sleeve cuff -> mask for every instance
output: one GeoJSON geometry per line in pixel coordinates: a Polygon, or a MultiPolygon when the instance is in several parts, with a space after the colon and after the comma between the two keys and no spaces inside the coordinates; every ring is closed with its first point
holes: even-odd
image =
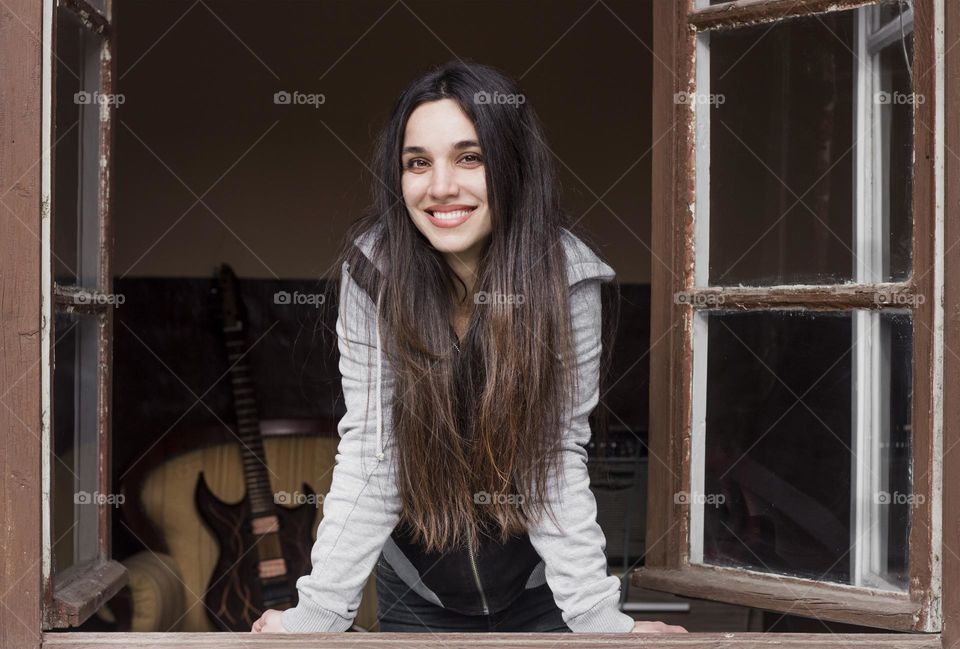
{"type": "Polygon", "coordinates": [[[631,616],[619,610],[620,597],[619,592],[602,601],[587,611],[570,619],[566,622],[568,627],[575,633],[628,633],[632,631],[635,621],[631,616]]]}
{"type": "Polygon", "coordinates": [[[300,601],[296,607],[284,610],[281,615],[281,621],[284,628],[291,633],[327,632],[344,632],[352,626],[354,618],[346,618],[332,611],[319,607],[309,605],[301,596],[300,601]]]}

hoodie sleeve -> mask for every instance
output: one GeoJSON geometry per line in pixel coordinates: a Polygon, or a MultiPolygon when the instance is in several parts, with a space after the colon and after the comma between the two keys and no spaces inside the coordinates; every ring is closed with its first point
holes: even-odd
{"type": "Polygon", "coordinates": [[[599,401],[599,368],[601,349],[601,306],[600,279],[578,281],[570,290],[570,317],[576,355],[578,388],[562,442],[563,483],[551,478],[547,486],[547,497],[552,506],[558,527],[545,512],[539,525],[532,525],[528,532],[534,548],[544,560],[546,579],[565,622],[573,632],[630,632],[634,624],[633,618],[619,610],[620,580],[608,574],[605,552],[606,539],[597,521],[596,499],[590,489],[585,445],[589,442],[591,432],[588,417],[599,401]]]}
{"type": "MultiPolygon", "coordinates": [[[[312,572],[296,580],[300,598],[297,606],[283,611],[281,621],[286,630],[292,632],[346,631],[352,624],[361,601],[363,587],[372,571],[384,544],[399,520],[400,504],[393,473],[389,470],[392,463],[392,447],[383,441],[384,459],[378,462],[377,364],[381,361],[378,337],[374,335],[376,306],[344,269],[336,327],[340,357],[339,365],[346,410],[338,425],[340,439],[330,488],[323,501],[323,514],[311,552],[312,572]]],[[[381,403],[390,399],[386,389],[381,393],[381,403]]],[[[384,408],[382,414],[387,417],[390,408],[384,408]]],[[[381,431],[390,429],[384,422],[381,431]]],[[[384,377],[384,388],[389,384],[384,377]]]]}

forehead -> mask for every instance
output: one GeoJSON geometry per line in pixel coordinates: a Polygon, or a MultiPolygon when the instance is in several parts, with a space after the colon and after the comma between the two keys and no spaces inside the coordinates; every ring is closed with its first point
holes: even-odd
{"type": "Polygon", "coordinates": [[[404,133],[404,146],[413,146],[439,150],[448,148],[463,140],[477,140],[476,131],[470,119],[453,100],[445,99],[419,105],[410,115],[404,133]]]}

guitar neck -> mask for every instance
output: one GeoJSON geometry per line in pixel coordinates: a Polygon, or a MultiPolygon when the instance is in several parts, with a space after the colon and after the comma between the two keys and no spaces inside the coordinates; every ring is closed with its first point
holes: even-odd
{"type": "Polygon", "coordinates": [[[268,515],[275,512],[275,505],[267,468],[262,436],[260,428],[255,386],[246,355],[246,344],[242,325],[224,330],[234,406],[246,491],[250,500],[252,516],[268,515]]]}

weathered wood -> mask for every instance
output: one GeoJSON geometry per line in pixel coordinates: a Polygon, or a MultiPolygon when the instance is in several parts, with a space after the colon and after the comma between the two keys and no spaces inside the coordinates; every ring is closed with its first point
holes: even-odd
{"type": "Polygon", "coordinates": [[[941,305],[937,287],[943,280],[935,269],[938,241],[936,234],[937,205],[935,164],[936,136],[934,125],[936,118],[936,47],[935,0],[914,0],[913,91],[924,97],[925,101],[916,103],[914,115],[914,170],[912,203],[913,219],[913,291],[926,299],[918,301],[913,313],[913,336],[912,451],[913,493],[923,496],[912,509],[909,549],[910,593],[913,600],[922,604],[916,630],[939,631],[941,627],[940,595],[941,553],[941,521],[933,518],[940,509],[941,481],[937,402],[933,391],[943,389],[939,379],[940,359],[945,352],[935,347],[936,328],[935,311],[941,305]]]}
{"type": "Polygon", "coordinates": [[[41,421],[40,350],[41,310],[40,299],[41,265],[40,235],[42,218],[40,178],[42,78],[41,61],[42,3],[34,0],[6,0],[0,7],[0,78],[3,84],[0,112],[0,365],[0,439],[3,447],[0,453],[0,562],[0,647],[31,648],[40,645],[41,594],[41,421]]]}
{"type": "Polygon", "coordinates": [[[692,11],[688,22],[698,30],[726,29],[772,22],[798,16],[826,13],[832,11],[850,9],[870,4],[875,4],[876,0],[737,0],[732,2],[706,7],[692,11]]]}
{"type": "Polygon", "coordinates": [[[946,44],[944,80],[945,128],[944,179],[945,200],[944,267],[944,339],[942,472],[942,547],[940,552],[942,564],[943,647],[960,647],[960,479],[960,354],[960,109],[960,47],[953,46],[960,38],[960,2],[946,2],[944,40],[946,44]]]}
{"type": "MultiPolygon", "coordinates": [[[[113,205],[112,196],[116,113],[117,103],[109,102],[106,107],[101,107],[98,133],[99,163],[97,168],[98,244],[100,258],[98,284],[99,289],[109,296],[113,295],[113,205]]],[[[111,305],[99,319],[99,387],[100,397],[97,423],[99,487],[101,493],[113,493],[112,476],[113,348],[114,309],[111,305]]],[[[100,52],[100,93],[109,97],[116,93],[116,32],[111,27],[108,17],[101,14],[85,0],[72,0],[101,33],[100,52]]],[[[112,508],[102,505],[98,511],[98,541],[101,559],[112,559],[112,508]]],[[[107,11],[111,10],[112,0],[105,3],[107,11]]]]}
{"type": "Polygon", "coordinates": [[[742,569],[694,565],[689,565],[679,569],[640,569],[632,575],[633,584],[639,587],[666,591],[692,597],[721,601],[738,605],[766,609],[788,614],[890,629],[913,630],[922,605],[911,600],[908,594],[877,590],[756,572],[742,569]]]}
{"type": "Polygon", "coordinates": [[[891,306],[906,308],[926,298],[917,295],[910,283],[899,282],[870,285],[848,285],[826,286],[805,285],[762,287],[715,287],[691,289],[683,293],[676,301],[689,303],[701,308],[730,309],[771,309],[801,307],[812,310],[878,309],[891,306]]]}
{"type": "Polygon", "coordinates": [[[692,92],[694,36],[680,27],[686,20],[684,2],[653,2],[654,57],[661,63],[653,67],[653,85],[652,140],[658,143],[652,149],[652,248],[663,263],[653,264],[651,273],[650,422],[646,565],[666,567],[677,565],[686,542],[686,521],[672,495],[683,489],[689,447],[678,433],[689,418],[689,411],[684,409],[685,400],[677,398],[677,391],[689,384],[689,362],[690,310],[675,304],[675,295],[686,287],[685,270],[691,263],[693,180],[684,173],[692,168],[693,146],[693,117],[691,104],[674,102],[675,92],[692,92]]]}
{"type": "Polygon", "coordinates": [[[452,633],[412,633],[246,634],[212,633],[143,633],[137,634],[45,633],[43,647],[61,647],[67,649],[99,649],[107,647],[135,647],[139,649],[229,647],[234,648],[255,647],[259,649],[306,647],[314,649],[332,649],[348,646],[354,649],[393,647],[460,649],[515,647],[526,649],[555,649],[564,647],[613,649],[674,647],[691,648],[780,649],[837,649],[882,647],[888,649],[940,649],[940,639],[937,635],[728,633],[720,634],[625,634],[481,633],[474,634],[452,633]]]}
{"type": "Polygon", "coordinates": [[[91,562],[72,566],[55,577],[54,606],[48,617],[52,624],[57,627],[77,626],[89,617],[129,582],[126,568],[120,563],[108,560],[91,562]]]}

